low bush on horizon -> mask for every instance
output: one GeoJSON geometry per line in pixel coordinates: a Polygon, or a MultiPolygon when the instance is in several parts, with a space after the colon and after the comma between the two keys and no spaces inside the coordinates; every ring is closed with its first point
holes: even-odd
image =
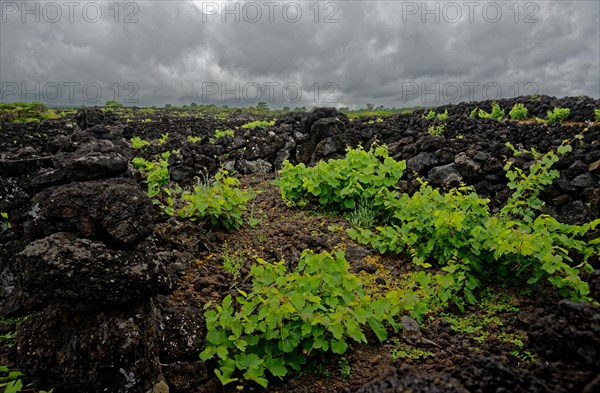
{"type": "Polygon", "coordinates": [[[39,102],[15,102],[13,103],[0,103],[0,122],[36,122],[54,119],[59,119],[60,117],[54,110],[50,109],[45,105],[39,102]]]}

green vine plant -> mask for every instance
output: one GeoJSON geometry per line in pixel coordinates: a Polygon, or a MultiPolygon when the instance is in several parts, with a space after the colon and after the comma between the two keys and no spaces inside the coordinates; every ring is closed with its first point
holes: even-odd
{"type": "Polygon", "coordinates": [[[435,118],[439,120],[443,121],[447,119],[449,115],[448,112],[448,110],[445,110],[445,112],[437,114],[436,113],[436,112],[432,110],[428,110],[430,111],[425,115],[423,115],[423,118],[427,119],[431,119],[435,118]]]}
{"type": "Polygon", "coordinates": [[[240,227],[243,223],[242,215],[247,203],[252,197],[251,193],[245,191],[238,188],[240,184],[238,179],[228,176],[227,170],[221,170],[214,177],[212,181],[204,183],[199,183],[191,192],[187,191],[183,192],[181,198],[184,203],[178,214],[182,218],[194,221],[198,219],[208,221],[213,228],[236,229],[240,227]]]}
{"type": "Polygon", "coordinates": [[[184,190],[178,185],[169,186],[169,157],[173,154],[179,154],[178,149],[170,152],[165,152],[159,155],[157,161],[149,161],[140,157],[136,157],[132,160],[133,164],[144,175],[147,186],[147,194],[154,204],[160,207],[164,214],[171,216],[177,213],[180,218],[192,221],[199,220],[213,228],[222,228],[227,230],[239,228],[243,222],[242,215],[247,203],[252,197],[251,193],[239,189],[239,180],[228,176],[228,171],[222,170],[217,173],[212,180],[199,181],[193,190],[184,190]]]}
{"type": "Polygon", "coordinates": [[[516,103],[511,109],[509,113],[510,118],[513,120],[523,120],[527,118],[528,112],[528,111],[524,104],[520,103],[516,103]]]}
{"type": "Polygon", "coordinates": [[[344,159],[332,160],[317,163],[314,167],[307,167],[302,163],[295,166],[286,161],[281,171],[279,184],[283,198],[290,201],[296,201],[314,202],[338,212],[349,212],[364,208],[364,202],[369,200],[369,206],[377,216],[382,209],[384,202],[384,191],[395,189],[406,168],[406,163],[402,161],[397,161],[388,156],[387,146],[376,146],[366,151],[361,147],[354,149],[348,148],[344,159]]]}
{"type": "Polygon", "coordinates": [[[495,102],[493,102],[492,107],[492,111],[489,113],[483,110],[484,109],[479,109],[477,113],[478,113],[479,118],[484,119],[493,118],[491,119],[498,120],[502,120],[505,114],[504,110],[495,102]]]}
{"type": "Polygon", "coordinates": [[[132,147],[135,149],[141,149],[145,147],[150,145],[150,142],[146,140],[141,139],[139,136],[133,136],[135,137],[131,138],[132,147]]]}
{"type": "Polygon", "coordinates": [[[428,128],[428,132],[430,135],[437,136],[443,136],[445,129],[445,124],[441,124],[439,125],[432,125],[428,128]]]}
{"type": "Polygon", "coordinates": [[[275,120],[267,121],[262,120],[259,120],[251,122],[245,124],[240,127],[243,129],[251,129],[267,127],[272,126],[275,124],[275,120]]]}
{"type": "Polygon", "coordinates": [[[592,269],[588,261],[590,257],[598,255],[599,238],[589,240],[600,223],[600,219],[581,225],[570,225],[559,222],[551,216],[540,213],[543,205],[539,194],[558,177],[559,172],[551,168],[560,157],[571,151],[570,143],[565,143],[555,151],[540,154],[534,150],[529,151],[537,160],[525,171],[517,167],[509,160],[505,168],[512,195],[498,214],[492,215],[489,209],[489,200],[482,198],[470,187],[462,187],[443,193],[422,181],[420,190],[411,196],[399,193],[395,187],[405,167],[388,156],[386,148],[378,147],[367,152],[361,149],[349,150],[345,158],[318,164],[312,168],[287,163],[281,171],[280,182],[282,197],[291,200],[302,200],[329,206],[341,212],[356,208],[363,197],[372,202],[372,207],[377,213],[377,225],[374,229],[356,227],[348,230],[349,237],[362,244],[368,244],[381,253],[389,252],[411,256],[413,263],[422,269],[415,279],[424,296],[442,307],[452,301],[460,308],[477,302],[477,292],[490,283],[532,285],[544,279],[557,288],[561,296],[576,300],[589,300],[589,286],[581,277],[592,269]]]}
{"type": "Polygon", "coordinates": [[[570,115],[570,108],[565,108],[556,107],[551,111],[547,111],[547,119],[543,119],[536,117],[535,120],[540,123],[548,124],[552,124],[561,123],[567,120],[570,115]]]}
{"type": "Polygon", "coordinates": [[[377,227],[375,231],[353,228],[348,231],[351,238],[363,244],[369,244],[381,253],[388,252],[410,254],[415,264],[425,269],[436,267],[444,273],[424,273],[417,276],[417,281],[426,293],[435,295],[441,304],[452,301],[460,308],[477,301],[475,292],[485,287],[486,282],[535,284],[544,277],[558,289],[561,296],[577,300],[589,300],[589,285],[580,277],[593,269],[588,260],[593,255],[597,255],[600,239],[586,240],[600,223],[600,219],[579,226],[560,223],[551,216],[540,213],[543,203],[539,197],[540,192],[560,175],[550,167],[563,155],[571,151],[570,144],[563,144],[555,152],[551,151],[543,155],[537,153],[537,160],[529,168],[528,173],[508,162],[505,168],[509,181],[508,185],[513,193],[498,215],[490,215],[487,199],[480,198],[469,186],[453,190],[445,194],[423,182],[420,190],[411,196],[389,192],[385,204],[391,215],[387,225],[377,227]]]}
{"type": "Polygon", "coordinates": [[[269,385],[268,377],[282,378],[293,371],[298,372],[304,367],[316,364],[319,354],[329,352],[343,356],[352,342],[366,343],[367,339],[362,329],[368,326],[381,342],[388,338],[384,322],[397,332],[400,325],[398,319],[404,313],[409,313],[417,318],[422,318],[426,308],[421,298],[411,290],[395,290],[383,295],[378,292],[367,294],[360,279],[349,271],[349,265],[342,251],[315,253],[305,249],[295,270],[288,273],[284,261],[272,264],[260,259],[251,269],[252,290],[248,293],[238,290],[239,295],[235,299],[228,294],[215,309],[210,305],[204,315],[207,324],[206,347],[199,357],[203,360],[216,359],[218,366],[215,370],[216,375],[223,385],[237,382],[242,390],[243,384],[252,381],[265,388],[269,385]]]}

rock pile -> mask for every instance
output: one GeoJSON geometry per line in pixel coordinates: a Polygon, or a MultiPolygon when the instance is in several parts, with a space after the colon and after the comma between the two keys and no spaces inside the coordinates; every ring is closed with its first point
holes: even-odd
{"type": "MultiPolygon", "coordinates": [[[[154,248],[152,203],[136,182],[128,178],[129,149],[121,128],[112,125],[99,110],[82,110],[77,116],[78,123],[69,135],[55,130],[46,142],[13,151],[2,162],[2,211],[12,211],[13,229],[2,242],[1,276],[3,292],[0,297],[2,315],[25,311],[32,313],[19,327],[17,343],[17,361],[19,368],[39,386],[66,392],[151,392],[161,374],[161,342],[184,322],[169,317],[174,311],[162,312],[162,301],[157,295],[171,292],[178,281],[177,255],[156,254],[154,248]]],[[[195,315],[196,325],[202,326],[202,319],[195,315]]]]}

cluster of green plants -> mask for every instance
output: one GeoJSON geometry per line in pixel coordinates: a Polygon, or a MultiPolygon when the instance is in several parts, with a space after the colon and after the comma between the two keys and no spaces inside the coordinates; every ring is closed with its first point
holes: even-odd
{"type": "Polygon", "coordinates": [[[150,142],[141,138],[138,136],[134,136],[134,137],[130,139],[133,148],[136,149],[141,149],[145,147],[150,145],[150,142]]]}
{"type": "Polygon", "coordinates": [[[267,127],[272,126],[275,124],[275,120],[268,121],[264,120],[256,120],[258,121],[253,121],[245,124],[240,127],[244,129],[249,129],[251,130],[257,128],[267,127]]]}
{"type": "Polygon", "coordinates": [[[348,148],[344,159],[330,160],[326,162],[321,161],[313,167],[307,167],[302,163],[295,166],[288,162],[284,163],[281,171],[279,184],[282,197],[291,201],[305,200],[310,201],[316,201],[321,205],[329,207],[338,212],[353,211],[365,201],[369,201],[369,206],[376,212],[380,211],[383,207],[385,191],[394,190],[406,167],[406,163],[402,161],[397,161],[388,156],[387,146],[376,146],[366,151],[361,147],[354,149],[348,148]]]}
{"type": "Polygon", "coordinates": [[[214,137],[217,139],[219,139],[227,137],[234,137],[235,134],[233,130],[230,129],[226,130],[222,130],[216,129],[215,132],[214,137]]]}
{"type": "Polygon", "coordinates": [[[147,195],[152,199],[155,204],[159,203],[158,197],[163,187],[169,183],[169,171],[168,167],[169,165],[168,161],[171,154],[178,154],[178,151],[171,152],[167,151],[162,153],[158,156],[156,161],[149,161],[141,157],[137,157],[133,158],[132,162],[135,168],[139,170],[144,175],[147,186],[147,195]]]}
{"type": "Polygon", "coordinates": [[[540,192],[560,174],[551,168],[558,158],[571,150],[571,145],[563,144],[556,150],[542,155],[533,150],[529,152],[538,158],[529,168],[528,173],[508,162],[505,167],[512,195],[497,215],[491,215],[488,206],[489,200],[481,198],[469,186],[443,193],[423,182],[420,190],[411,196],[391,191],[385,198],[385,207],[391,214],[386,224],[373,231],[369,229],[349,229],[350,237],[362,244],[369,244],[381,253],[389,252],[409,254],[415,264],[425,269],[435,267],[445,273],[425,274],[417,277],[418,282],[426,293],[435,295],[443,305],[450,299],[462,309],[466,303],[476,304],[475,292],[484,288],[487,282],[522,283],[533,284],[544,278],[557,288],[562,296],[577,300],[588,300],[589,286],[580,276],[593,269],[588,262],[589,257],[598,254],[599,239],[587,241],[586,236],[600,224],[600,219],[580,226],[561,223],[551,216],[540,213],[543,203],[539,197],[540,192]]]}
{"type": "Polygon", "coordinates": [[[0,234],[12,228],[12,225],[10,221],[9,216],[7,212],[0,212],[0,234]]]}
{"type": "Polygon", "coordinates": [[[561,123],[567,120],[570,115],[570,108],[564,108],[556,107],[551,111],[547,111],[547,119],[543,119],[536,117],[535,120],[540,123],[551,124],[561,123]]]}
{"type": "Polygon", "coordinates": [[[212,228],[237,229],[243,224],[242,212],[246,209],[246,203],[253,197],[250,193],[239,188],[239,180],[228,176],[228,171],[220,170],[211,181],[205,182],[200,182],[194,187],[193,191],[185,191],[181,194],[181,198],[184,204],[178,213],[181,218],[192,220],[208,220],[212,228]]]}
{"type": "Polygon", "coordinates": [[[448,110],[445,110],[445,112],[437,114],[436,113],[436,112],[432,110],[428,110],[430,111],[422,117],[426,119],[431,119],[435,118],[435,119],[443,121],[448,119],[448,110]]]}
{"type": "MultiPolygon", "coordinates": [[[[25,376],[20,371],[12,369],[4,365],[0,365],[0,388],[4,388],[3,393],[17,393],[22,392],[24,388],[28,391],[32,391],[30,385],[24,386],[22,379],[25,376]]],[[[43,390],[39,390],[39,393],[53,393],[54,389],[47,391],[43,390]]]]}
{"type": "Polygon", "coordinates": [[[595,116],[595,120],[596,122],[600,122],[600,109],[595,109],[594,112],[595,116]]]}
{"type": "Polygon", "coordinates": [[[433,124],[429,126],[427,130],[430,135],[439,136],[443,136],[445,131],[445,127],[446,123],[444,121],[448,119],[448,110],[446,110],[442,113],[436,114],[436,112],[430,109],[427,114],[423,115],[423,118],[428,119],[434,119],[442,123],[433,124]]]}
{"type": "Polygon", "coordinates": [[[135,167],[144,175],[147,187],[147,194],[154,204],[159,206],[166,215],[173,215],[177,212],[181,218],[193,221],[203,220],[213,228],[238,229],[243,223],[242,214],[246,207],[246,203],[253,197],[250,193],[239,189],[239,180],[228,176],[228,171],[222,170],[217,173],[212,180],[199,181],[192,191],[184,190],[178,185],[169,186],[170,175],[169,170],[169,157],[173,154],[179,154],[178,149],[161,153],[154,162],[136,156],[132,161],[135,167]]]}
{"type": "Polygon", "coordinates": [[[186,139],[187,139],[187,141],[193,144],[199,143],[202,139],[202,137],[198,136],[188,135],[186,139]]]}
{"type": "Polygon", "coordinates": [[[160,146],[164,144],[168,141],[169,135],[169,133],[164,133],[166,134],[161,134],[161,137],[158,139],[157,144],[160,146]]]}
{"type": "Polygon", "coordinates": [[[516,103],[511,109],[509,113],[510,118],[514,120],[521,120],[526,119],[528,115],[528,111],[524,104],[520,103],[516,103]]]}
{"type": "Polygon", "coordinates": [[[12,103],[0,103],[0,122],[37,122],[52,119],[59,119],[60,117],[54,110],[50,109],[44,104],[37,102],[33,102],[29,103],[25,102],[16,102],[12,103]]]}
{"type": "Polygon", "coordinates": [[[442,124],[438,125],[432,125],[429,127],[428,128],[428,132],[430,135],[437,136],[443,136],[445,129],[445,124],[442,124]]]}
{"type": "Polygon", "coordinates": [[[204,313],[207,326],[206,345],[200,356],[202,360],[217,359],[218,366],[214,372],[223,385],[239,381],[252,381],[264,387],[268,386],[268,375],[281,378],[304,367],[315,366],[318,354],[328,352],[343,355],[351,342],[367,342],[362,328],[368,326],[381,341],[388,339],[384,322],[396,331],[400,326],[398,318],[403,312],[409,312],[416,317],[422,317],[421,299],[411,290],[394,290],[383,295],[378,292],[367,293],[360,279],[349,271],[349,265],[342,251],[314,253],[306,249],[301,255],[298,265],[292,272],[288,272],[284,261],[272,264],[260,259],[251,269],[252,290],[248,293],[238,289],[239,296],[234,299],[231,295],[226,296],[220,304],[204,313]]]}
{"type": "Polygon", "coordinates": [[[488,113],[482,109],[477,107],[470,112],[470,118],[474,118],[477,116],[482,119],[489,119],[489,118],[500,121],[504,118],[505,112],[499,105],[497,102],[492,102],[492,111],[488,113]]]}
{"type": "Polygon", "coordinates": [[[541,213],[543,202],[538,195],[560,175],[553,167],[560,157],[572,150],[567,142],[556,150],[543,155],[532,149],[529,153],[536,158],[527,171],[514,167],[512,159],[507,162],[505,169],[512,194],[498,214],[490,214],[489,200],[479,197],[471,187],[463,187],[444,193],[423,182],[419,191],[411,196],[399,193],[395,187],[405,168],[405,164],[388,157],[386,148],[378,147],[367,152],[360,148],[348,151],[345,159],[322,162],[311,168],[286,163],[281,171],[280,182],[282,197],[291,200],[302,199],[328,206],[339,212],[354,210],[362,200],[369,200],[381,226],[374,228],[353,228],[348,231],[351,238],[362,244],[368,244],[380,252],[402,253],[411,256],[414,263],[423,269],[415,279],[426,296],[445,306],[450,300],[462,308],[477,301],[475,293],[485,287],[486,283],[534,284],[544,278],[557,288],[562,296],[577,300],[588,300],[589,286],[580,276],[592,269],[588,261],[592,255],[597,255],[600,239],[587,241],[587,237],[600,223],[599,219],[583,225],[570,225],[559,222],[551,216],[541,213]]]}

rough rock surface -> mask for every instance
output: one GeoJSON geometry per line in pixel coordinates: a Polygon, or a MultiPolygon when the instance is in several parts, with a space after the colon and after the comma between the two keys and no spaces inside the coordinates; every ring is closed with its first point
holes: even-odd
{"type": "Polygon", "coordinates": [[[72,310],[53,305],[32,315],[20,325],[17,342],[18,365],[39,387],[53,388],[57,391],[70,393],[93,392],[143,392],[148,388],[144,383],[155,377],[159,372],[158,349],[158,331],[156,310],[151,301],[121,308],[72,310]]]}
{"type": "Polygon", "coordinates": [[[37,238],[46,236],[52,233],[69,231],[86,238],[102,240],[110,244],[130,245],[144,239],[152,232],[153,224],[153,208],[150,200],[134,180],[115,178],[106,180],[83,182],[74,182],[66,185],[48,188],[39,193],[33,198],[29,207],[23,211],[15,220],[16,225],[22,225],[22,231],[31,238],[37,238]]]}
{"type": "Polygon", "coordinates": [[[386,369],[379,378],[366,384],[359,389],[356,393],[401,393],[405,392],[418,393],[467,393],[468,391],[456,380],[447,376],[424,373],[416,370],[408,366],[404,365],[398,369],[390,368],[386,369]]]}
{"type": "Polygon", "coordinates": [[[560,302],[556,313],[540,319],[530,328],[529,335],[532,346],[547,359],[563,361],[584,366],[600,373],[600,312],[599,307],[588,303],[576,303],[565,300],[560,302]]]}
{"type": "Polygon", "coordinates": [[[73,234],[58,232],[45,238],[34,241],[16,256],[13,266],[22,287],[30,297],[46,302],[53,301],[83,302],[90,304],[124,304],[156,295],[160,290],[159,280],[166,274],[163,266],[150,256],[138,251],[121,251],[108,248],[104,243],[87,239],[76,238],[73,234]]]}

